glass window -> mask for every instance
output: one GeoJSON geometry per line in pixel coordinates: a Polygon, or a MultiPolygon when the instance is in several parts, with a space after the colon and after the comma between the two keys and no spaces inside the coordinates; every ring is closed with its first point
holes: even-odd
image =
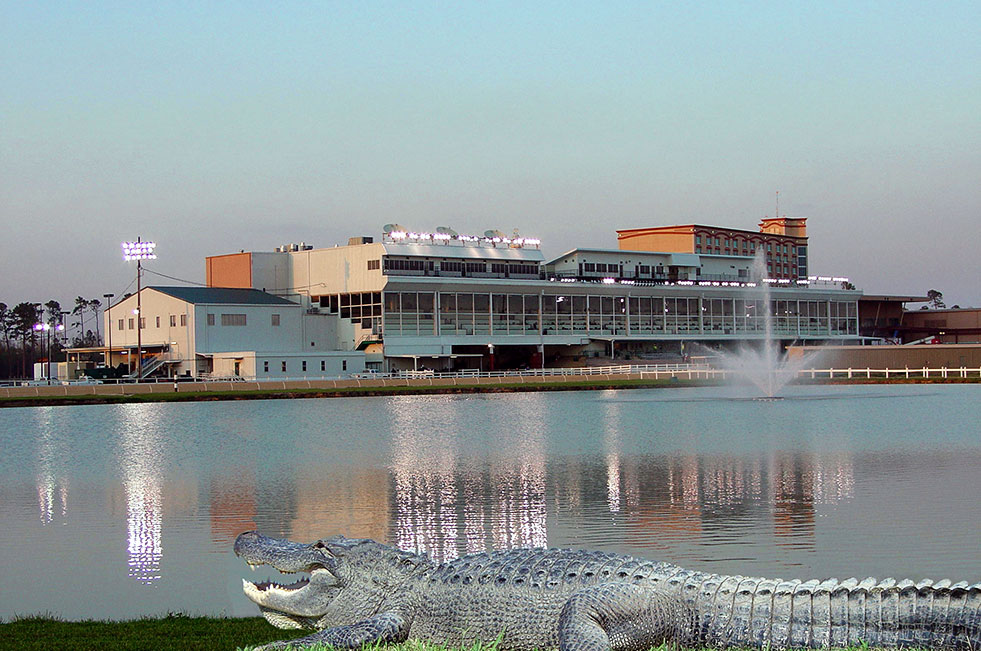
{"type": "Polygon", "coordinates": [[[285,360],[284,359],[281,363],[281,369],[284,374],[287,370],[287,361],[285,360]]]}
{"type": "MultiPolygon", "coordinates": [[[[246,326],[246,314],[227,314],[223,313],[221,316],[221,326],[246,326]]],[[[212,321],[209,325],[213,325],[213,315],[209,315],[212,321]]]]}
{"type": "Polygon", "coordinates": [[[181,314],[180,317],[180,325],[182,326],[186,326],[186,314],[181,314]]]}
{"type": "Polygon", "coordinates": [[[263,364],[263,371],[264,373],[268,373],[269,371],[269,361],[264,361],[263,364]]]}
{"type": "Polygon", "coordinates": [[[280,326],[280,314],[272,314],[271,317],[271,326],[280,326]]]}
{"type": "Polygon", "coordinates": [[[215,315],[213,314],[207,314],[207,321],[206,321],[208,326],[214,326],[215,324],[215,315]]]}
{"type": "Polygon", "coordinates": [[[169,318],[169,324],[172,328],[176,326],[176,315],[170,315],[169,318]]]}

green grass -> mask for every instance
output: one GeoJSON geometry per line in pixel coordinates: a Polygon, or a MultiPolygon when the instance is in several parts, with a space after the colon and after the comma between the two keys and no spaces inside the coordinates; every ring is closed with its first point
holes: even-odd
{"type": "Polygon", "coordinates": [[[108,621],[91,621],[69,622],[42,615],[14,619],[0,624],[0,651],[49,651],[62,649],[76,651],[150,651],[191,651],[234,650],[248,645],[255,646],[273,641],[304,635],[302,631],[293,632],[276,629],[261,618],[215,618],[174,615],[158,618],[116,622],[108,621]]]}
{"type": "MultiPolygon", "coordinates": [[[[0,620],[0,651],[50,651],[54,650],[89,651],[199,651],[249,649],[274,641],[304,636],[308,631],[286,631],[275,628],[259,617],[239,618],[194,617],[180,614],[171,614],[161,618],[149,618],[127,621],[89,621],[69,622],[47,615],[17,617],[7,622],[0,620]]],[[[396,645],[369,645],[364,648],[373,651],[496,651],[497,643],[456,646],[437,645],[411,641],[396,645]]],[[[678,651],[678,647],[668,644],[651,651],[678,651]]],[[[847,651],[870,651],[867,645],[852,647],[847,651]]],[[[328,650],[326,645],[312,648],[328,650]]]]}

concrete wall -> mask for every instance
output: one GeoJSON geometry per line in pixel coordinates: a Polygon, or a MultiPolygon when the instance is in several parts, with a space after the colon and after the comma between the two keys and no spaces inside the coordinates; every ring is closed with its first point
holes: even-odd
{"type": "Polygon", "coordinates": [[[297,378],[336,377],[364,371],[365,355],[360,352],[352,352],[268,353],[257,353],[253,351],[241,351],[216,354],[213,359],[214,368],[212,375],[218,377],[231,377],[235,375],[235,363],[239,362],[239,376],[260,380],[279,378],[297,378]],[[286,369],[282,370],[285,362],[286,369]]]}
{"type": "Polygon", "coordinates": [[[385,281],[381,268],[371,270],[367,268],[369,260],[381,260],[385,250],[382,243],[372,243],[299,251],[290,253],[292,263],[293,283],[296,292],[310,296],[359,292],[376,292],[381,290],[385,281]]]}
{"type": "MultiPolygon", "coordinates": [[[[194,305],[194,326],[198,334],[196,340],[196,353],[208,354],[218,352],[248,350],[262,351],[305,350],[302,323],[305,309],[298,305],[233,305],[229,304],[211,305],[194,305]],[[246,315],[246,326],[221,325],[223,315],[246,315]],[[272,315],[279,315],[280,326],[272,325],[272,315]],[[214,325],[208,325],[208,315],[214,315],[214,325]]],[[[329,343],[324,337],[311,348],[316,349],[326,349],[329,343]]]]}
{"type": "Polygon", "coordinates": [[[296,293],[294,280],[291,273],[290,254],[277,252],[251,252],[252,268],[252,287],[264,291],[278,295],[291,294],[296,293]]]}
{"type": "MultiPolygon", "coordinates": [[[[815,363],[816,367],[823,368],[900,369],[907,368],[958,368],[962,367],[975,368],[981,367],[981,344],[953,345],[938,344],[905,346],[895,345],[860,346],[830,346],[820,347],[820,356],[815,363]]],[[[815,347],[795,347],[788,348],[788,355],[796,356],[806,352],[813,352],[815,347]]]]}
{"type": "MultiPolygon", "coordinates": [[[[155,290],[144,288],[141,299],[141,308],[146,326],[142,332],[141,339],[144,346],[170,345],[172,349],[176,348],[185,358],[192,357],[194,353],[194,305],[155,290]],[[175,326],[170,326],[170,316],[174,316],[175,326]],[[182,314],[184,318],[184,325],[180,324],[182,314]]],[[[110,310],[103,313],[105,332],[111,327],[112,346],[137,346],[136,316],[134,312],[137,306],[137,298],[135,294],[114,304],[110,310]],[[119,320],[123,321],[123,328],[119,329],[119,320]],[[129,327],[131,319],[133,327],[129,327]]],[[[114,359],[118,359],[118,355],[114,355],[114,359]]]]}
{"type": "Polygon", "coordinates": [[[668,227],[655,229],[644,229],[617,231],[619,249],[637,251],[680,252],[694,253],[694,234],[691,226],[683,226],[675,228],[668,227]]]}
{"type": "Polygon", "coordinates": [[[206,266],[206,283],[209,287],[252,288],[252,254],[247,252],[241,253],[207,257],[205,262],[206,266]]]}

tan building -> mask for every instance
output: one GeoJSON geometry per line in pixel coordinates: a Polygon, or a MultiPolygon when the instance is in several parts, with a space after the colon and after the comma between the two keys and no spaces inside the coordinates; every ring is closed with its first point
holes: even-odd
{"type": "Polygon", "coordinates": [[[765,218],[759,223],[759,231],[752,231],[694,224],[617,230],[618,243],[620,250],[665,252],[735,256],[755,256],[758,250],[764,250],[769,277],[777,279],[804,279],[808,278],[806,218],[783,217],[765,218]]]}
{"type": "Polygon", "coordinates": [[[981,308],[955,308],[951,309],[934,309],[909,311],[905,312],[903,319],[903,331],[907,340],[914,340],[930,337],[940,343],[981,343],[981,308]]]}

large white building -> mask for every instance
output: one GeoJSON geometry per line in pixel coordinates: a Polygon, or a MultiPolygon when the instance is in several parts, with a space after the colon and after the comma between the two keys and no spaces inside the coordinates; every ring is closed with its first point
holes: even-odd
{"type": "Polygon", "coordinates": [[[678,350],[683,343],[722,344],[763,338],[765,314],[774,314],[774,333],[786,341],[852,341],[858,338],[857,302],[860,293],[834,282],[781,279],[762,290],[764,279],[752,277],[753,260],[750,256],[590,249],[577,249],[546,262],[536,240],[500,236],[470,237],[447,232],[428,234],[391,229],[376,243],[370,238],[353,238],[347,246],[317,249],[304,245],[289,245],[270,252],[246,252],[207,258],[208,286],[260,289],[296,302],[312,313],[332,320],[337,350],[365,350],[367,367],[388,370],[425,367],[434,369],[535,367],[586,356],[678,350]]]}
{"type": "Polygon", "coordinates": [[[150,287],[142,288],[138,302],[136,293],[124,298],[105,311],[104,318],[107,344],[111,343],[111,366],[125,365],[131,374],[137,373],[138,348],[143,352],[143,376],[236,377],[266,378],[335,376],[364,370],[363,352],[337,350],[336,319],[293,301],[252,288],[172,287],[150,287]]]}

